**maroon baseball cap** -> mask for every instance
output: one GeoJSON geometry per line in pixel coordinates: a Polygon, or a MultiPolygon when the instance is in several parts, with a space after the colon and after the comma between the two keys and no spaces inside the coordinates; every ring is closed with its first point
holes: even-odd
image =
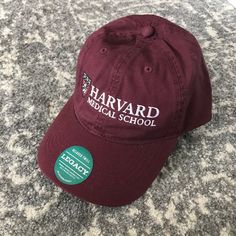
{"type": "Polygon", "coordinates": [[[75,89],[73,94],[49,128],[39,146],[38,164],[43,173],[58,186],[64,190],[86,201],[105,206],[119,206],[128,204],[143,195],[159,173],[176,144],[178,137],[184,133],[204,124],[211,119],[212,102],[211,87],[208,73],[201,49],[195,37],[183,28],[161,17],[153,15],[130,15],[111,22],[102,27],[90,35],[83,46],[78,57],[75,89]]]}

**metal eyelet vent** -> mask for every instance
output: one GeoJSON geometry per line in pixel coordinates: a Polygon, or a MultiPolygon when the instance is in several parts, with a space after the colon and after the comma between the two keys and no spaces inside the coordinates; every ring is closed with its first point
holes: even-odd
{"type": "Polygon", "coordinates": [[[101,54],[106,54],[108,50],[106,49],[108,48],[103,47],[105,48],[101,48],[100,51],[101,54]]]}
{"type": "Polygon", "coordinates": [[[152,67],[149,66],[145,66],[144,69],[144,71],[148,73],[152,72],[152,67]]]}

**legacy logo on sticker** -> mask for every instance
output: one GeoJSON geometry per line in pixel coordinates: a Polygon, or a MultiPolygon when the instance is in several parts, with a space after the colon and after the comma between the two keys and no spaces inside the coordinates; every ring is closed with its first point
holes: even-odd
{"type": "Polygon", "coordinates": [[[62,183],[70,185],[80,184],[81,183],[87,179],[91,173],[93,166],[93,159],[91,154],[85,147],[79,146],[71,146],[63,151],[59,156],[56,161],[54,167],[54,171],[56,176],[62,183]]]}

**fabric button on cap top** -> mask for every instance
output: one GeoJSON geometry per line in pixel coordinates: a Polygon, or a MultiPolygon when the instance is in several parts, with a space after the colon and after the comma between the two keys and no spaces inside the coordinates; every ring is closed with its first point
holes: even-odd
{"type": "Polygon", "coordinates": [[[144,38],[146,38],[150,37],[154,34],[155,30],[152,26],[148,25],[146,26],[145,26],[141,29],[141,33],[144,38]]]}
{"type": "Polygon", "coordinates": [[[77,64],[75,89],[72,95],[47,131],[39,147],[38,164],[43,173],[57,185],[66,191],[88,202],[111,207],[129,204],[145,193],[160,172],[170,154],[175,148],[179,136],[200,126],[211,120],[212,112],[212,100],[210,79],[200,46],[195,38],[191,33],[177,25],[161,17],[153,15],[131,15],[113,21],[103,26],[88,37],[80,51],[77,64]],[[157,33],[161,37],[157,40],[152,40],[157,33]],[[110,34],[117,31],[121,34],[110,34]]]}

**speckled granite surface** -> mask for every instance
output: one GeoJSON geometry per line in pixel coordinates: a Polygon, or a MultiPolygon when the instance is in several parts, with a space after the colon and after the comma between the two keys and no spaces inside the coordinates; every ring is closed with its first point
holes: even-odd
{"type": "Polygon", "coordinates": [[[235,125],[236,49],[236,11],[227,1],[211,0],[198,1],[194,0],[158,1],[116,1],[112,0],[88,1],[71,0],[51,1],[21,0],[17,1],[5,0],[0,3],[0,121],[0,235],[64,235],[200,235],[221,236],[236,235],[236,184],[235,125]],[[74,87],[76,58],[85,39],[91,32],[113,19],[133,13],[153,13],[164,17],[184,27],[193,33],[201,44],[212,82],[213,94],[213,118],[210,123],[180,138],[176,150],[170,157],[160,176],[156,179],[146,194],[129,206],[117,208],[101,207],[81,201],[69,194],[63,192],[42,175],[36,164],[37,146],[43,135],[54,118],[72,93],[74,87]]]}

